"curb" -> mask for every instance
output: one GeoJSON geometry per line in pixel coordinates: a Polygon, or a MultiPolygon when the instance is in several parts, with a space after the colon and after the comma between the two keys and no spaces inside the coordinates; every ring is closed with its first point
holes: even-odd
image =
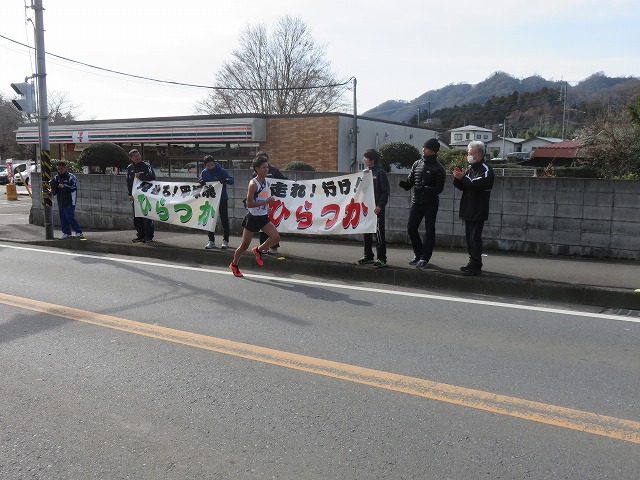
{"type": "MultiPolygon", "coordinates": [[[[327,279],[334,279],[365,284],[371,283],[401,287],[462,292],[475,295],[486,295],[568,303],[601,307],[640,310],[640,294],[626,289],[556,282],[488,273],[478,277],[466,277],[455,271],[428,269],[424,270],[389,267],[378,269],[346,263],[289,256],[283,261],[264,255],[266,269],[258,268],[253,261],[247,261],[251,252],[247,250],[241,270],[253,273],[264,272],[278,272],[295,273],[327,279]]],[[[228,268],[234,249],[209,251],[163,245],[158,241],[154,245],[126,244],[92,240],[61,242],[51,240],[23,241],[0,239],[3,241],[89,252],[159,259],[197,265],[206,265],[228,268]]]]}

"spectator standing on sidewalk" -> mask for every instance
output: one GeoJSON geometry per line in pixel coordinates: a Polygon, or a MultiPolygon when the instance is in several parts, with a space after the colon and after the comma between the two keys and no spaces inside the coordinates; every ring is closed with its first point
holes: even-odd
{"type": "Polygon", "coordinates": [[[361,265],[372,263],[374,267],[384,267],[387,262],[385,232],[385,208],[389,197],[390,187],[386,173],[380,165],[380,155],[378,151],[374,149],[369,149],[363,153],[364,170],[365,174],[371,173],[373,178],[375,205],[374,213],[377,217],[376,228],[376,254],[377,260],[373,261],[374,257],[373,250],[373,233],[366,233],[363,235],[364,245],[364,256],[356,262],[361,265]]]}
{"type": "Polygon", "coordinates": [[[268,213],[268,205],[275,201],[275,197],[271,195],[269,184],[266,178],[268,171],[268,159],[263,156],[257,156],[253,162],[252,166],[256,176],[250,180],[247,191],[246,200],[246,206],[249,211],[242,222],[243,230],[241,244],[236,250],[230,267],[234,276],[239,277],[243,276],[238,267],[238,262],[242,255],[248,248],[255,232],[262,231],[268,235],[267,241],[252,249],[258,265],[263,266],[262,253],[279,242],[279,234],[276,228],[270,220],[268,213]]]}
{"type": "Polygon", "coordinates": [[[465,276],[475,276],[480,275],[483,267],[482,260],[483,245],[482,240],[482,234],[484,223],[488,218],[490,197],[494,182],[494,173],[492,167],[484,162],[485,146],[482,141],[471,141],[468,146],[468,154],[467,159],[469,166],[465,173],[457,166],[453,172],[454,179],[453,183],[456,188],[462,191],[459,212],[459,217],[463,220],[465,227],[465,233],[469,256],[468,264],[460,268],[465,276]]]}
{"type": "Polygon", "coordinates": [[[137,232],[137,237],[132,241],[135,243],[147,243],[153,241],[154,233],[154,221],[148,218],[135,216],[134,198],[132,192],[134,181],[137,178],[142,181],[151,181],[156,180],[156,176],[154,170],[148,162],[143,161],[140,152],[136,149],[129,150],[129,156],[132,162],[127,168],[127,182],[129,199],[132,203],[132,207],[134,211],[134,226],[137,232]]]}
{"type": "MultiPolygon", "coordinates": [[[[270,164],[269,165],[269,170],[267,174],[267,179],[288,179],[278,168],[270,164]]],[[[265,252],[262,253],[274,254],[274,255],[278,253],[277,249],[280,247],[279,243],[274,245],[265,252]]],[[[265,151],[260,151],[256,153],[256,157],[262,156],[269,160],[269,154],[265,151]]],[[[261,231],[260,234],[260,243],[262,244],[266,241],[268,237],[265,233],[261,231]]],[[[253,176],[255,177],[255,172],[253,176]]]]}
{"type": "Polygon", "coordinates": [[[56,166],[57,173],[53,178],[51,182],[51,192],[57,199],[61,228],[63,233],[60,239],[66,239],[71,237],[71,228],[76,232],[76,238],[84,238],[81,228],[75,216],[75,211],[78,183],[76,176],[67,170],[66,162],[62,161],[57,161],[56,166]]]}
{"type": "Polygon", "coordinates": [[[399,186],[408,191],[413,187],[413,193],[407,226],[407,230],[415,257],[408,263],[420,268],[427,267],[432,255],[435,244],[436,234],[435,229],[437,214],[439,206],[439,194],[443,191],[446,180],[446,174],[444,168],[436,158],[441,144],[436,138],[431,138],[424,143],[422,151],[422,157],[413,164],[407,179],[400,182],[399,186]],[[420,237],[419,228],[423,218],[425,223],[425,234],[422,241],[420,237]]]}
{"type": "MultiPolygon", "coordinates": [[[[219,182],[223,185],[221,197],[218,211],[223,231],[223,240],[221,246],[222,250],[229,247],[229,233],[228,200],[228,195],[226,186],[234,184],[234,177],[229,174],[211,155],[204,156],[204,163],[205,167],[200,174],[200,180],[201,184],[209,182],[219,182]]],[[[212,249],[216,248],[214,231],[208,231],[208,242],[204,249],[212,249]]]]}

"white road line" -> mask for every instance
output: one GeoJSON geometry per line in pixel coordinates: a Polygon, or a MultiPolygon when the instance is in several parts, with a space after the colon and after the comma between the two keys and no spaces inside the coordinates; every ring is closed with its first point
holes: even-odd
{"type": "MultiPolygon", "coordinates": [[[[501,302],[462,298],[450,296],[401,291],[363,286],[358,286],[306,280],[286,278],[274,276],[247,273],[243,272],[246,277],[295,284],[335,288],[334,289],[364,291],[374,293],[436,300],[512,309],[581,317],[611,320],[633,323],[640,323],[640,318],[616,315],[587,312],[523,305],[517,305],[501,302]]],[[[14,245],[0,244],[1,248],[24,250],[35,252],[85,258],[97,258],[118,263],[136,264],[171,269],[191,271],[205,273],[213,273],[232,276],[232,271],[182,265],[175,265],[150,261],[134,260],[127,258],[115,258],[106,256],[86,254],[74,252],[50,250],[33,247],[25,247],[14,245]]]]}

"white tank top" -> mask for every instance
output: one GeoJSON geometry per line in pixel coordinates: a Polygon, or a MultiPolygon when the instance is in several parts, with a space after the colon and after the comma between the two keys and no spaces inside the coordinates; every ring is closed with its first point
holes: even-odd
{"type": "MultiPolygon", "coordinates": [[[[265,179],[262,186],[256,178],[251,179],[256,185],[258,189],[254,196],[254,201],[259,202],[263,202],[267,200],[271,194],[269,182],[265,179]]],[[[257,216],[268,215],[268,206],[269,205],[265,204],[258,207],[247,208],[252,215],[257,216]]]]}

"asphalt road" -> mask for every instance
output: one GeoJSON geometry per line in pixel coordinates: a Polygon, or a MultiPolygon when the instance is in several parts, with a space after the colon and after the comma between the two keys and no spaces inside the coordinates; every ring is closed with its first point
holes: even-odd
{"type": "Polygon", "coordinates": [[[0,365],[3,400],[0,404],[0,478],[118,478],[441,479],[515,478],[637,479],[640,468],[640,357],[640,324],[632,319],[588,312],[497,303],[364,285],[316,282],[311,278],[250,275],[238,280],[226,270],[1,244],[0,260],[5,277],[0,282],[0,365]]]}

